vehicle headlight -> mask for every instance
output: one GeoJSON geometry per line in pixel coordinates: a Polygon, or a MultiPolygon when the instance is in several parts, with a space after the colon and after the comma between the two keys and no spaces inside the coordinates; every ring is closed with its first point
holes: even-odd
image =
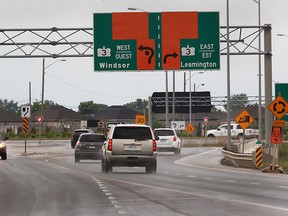
{"type": "Polygon", "coordinates": [[[6,146],[4,142],[0,143],[0,148],[5,148],[6,146]]]}

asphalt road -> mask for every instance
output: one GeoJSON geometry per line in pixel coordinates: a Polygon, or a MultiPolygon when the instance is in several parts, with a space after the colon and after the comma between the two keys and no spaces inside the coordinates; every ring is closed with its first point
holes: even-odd
{"type": "Polygon", "coordinates": [[[158,167],[157,174],[146,174],[144,168],[131,168],[125,167],[115,168],[113,173],[101,173],[101,162],[90,160],[74,163],[73,151],[68,141],[63,141],[51,143],[27,143],[27,156],[23,156],[23,144],[10,141],[8,145],[8,160],[0,162],[0,209],[1,215],[36,215],[111,215],[171,216],[190,215],[246,215],[260,216],[271,215],[288,215],[288,176],[281,174],[272,174],[262,173],[258,170],[242,169],[222,166],[218,163],[221,157],[219,148],[182,148],[182,155],[178,156],[168,153],[160,153],[158,157],[158,167]]]}

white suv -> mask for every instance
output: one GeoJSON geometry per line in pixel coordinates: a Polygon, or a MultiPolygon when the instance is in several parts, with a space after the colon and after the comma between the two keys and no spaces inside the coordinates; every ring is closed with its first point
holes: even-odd
{"type": "Polygon", "coordinates": [[[107,139],[104,143],[102,150],[102,172],[112,172],[113,166],[127,166],[131,167],[136,166],[144,166],[146,169],[146,173],[156,173],[157,165],[157,150],[156,141],[153,133],[150,127],[145,125],[131,124],[119,124],[113,126],[110,130],[108,134],[107,139]]]}
{"type": "Polygon", "coordinates": [[[158,151],[170,151],[174,152],[175,155],[179,155],[181,152],[181,140],[177,135],[176,131],[174,129],[168,128],[157,128],[154,130],[154,134],[156,139],[158,151]]]}

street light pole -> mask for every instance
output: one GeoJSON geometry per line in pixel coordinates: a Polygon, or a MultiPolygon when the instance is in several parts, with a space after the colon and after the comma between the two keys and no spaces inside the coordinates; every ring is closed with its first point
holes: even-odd
{"type": "MultiPolygon", "coordinates": [[[[195,93],[196,91],[200,86],[204,86],[205,84],[204,83],[200,84],[196,87],[196,83],[194,83],[194,89],[193,89],[195,93]]],[[[193,113],[193,126],[196,127],[195,122],[195,113],[193,113]]]]}
{"type": "MultiPolygon", "coordinates": [[[[258,95],[258,125],[259,135],[259,139],[262,143],[262,95],[261,90],[262,92],[261,83],[262,78],[261,67],[261,55],[259,55],[258,58],[258,66],[259,70],[258,77],[258,88],[259,86],[258,95]]],[[[258,24],[260,27],[261,23],[261,0],[253,0],[254,2],[258,4],[258,24]]],[[[261,51],[261,36],[259,31],[259,37],[258,44],[259,42],[258,47],[259,51],[261,51]]],[[[260,29],[259,30],[260,32],[260,29]]]]}
{"type": "Polygon", "coordinates": [[[192,89],[191,85],[192,85],[191,81],[192,77],[198,74],[203,74],[202,70],[201,72],[194,73],[196,74],[191,75],[191,71],[189,71],[189,77],[186,81],[185,79],[184,82],[185,84],[189,79],[189,122],[191,125],[192,121],[192,100],[191,96],[192,98],[192,94],[191,91],[192,93],[191,87],[192,89]]]}
{"type": "Polygon", "coordinates": [[[130,8],[130,7],[126,9],[136,11],[138,10],[143,12],[147,12],[146,11],[140,8],[130,8]]]}
{"type": "Polygon", "coordinates": [[[42,69],[42,86],[41,101],[41,116],[43,116],[43,112],[44,100],[44,89],[45,75],[45,58],[43,58],[42,69]]]}
{"type": "MultiPolygon", "coordinates": [[[[45,70],[49,67],[56,63],[57,62],[62,61],[66,61],[66,59],[61,59],[60,61],[60,59],[53,62],[47,66],[45,68],[45,58],[43,58],[42,69],[42,83],[41,100],[41,108],[40,112],[41,116],[43,116],[44,102],[44,95],[45,79],[45,70]]],[[[39,144],[41,144],[41,135],[43,131],[43,120],[41,123],[41,127],[39,129],[39,144]]]]}

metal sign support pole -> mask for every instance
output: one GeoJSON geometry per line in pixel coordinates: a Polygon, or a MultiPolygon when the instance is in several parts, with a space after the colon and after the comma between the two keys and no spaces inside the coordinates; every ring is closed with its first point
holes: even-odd
{"type": "MultiPolygon", "coordinates": [[[[264,61],[265,69],[265,103],[266,107],[267,105],[272,103],[272,56],[271,35],[271,26],[269,25],[268,24],[264,31],[264,49],[266,53],[265,56],[265,63],[264,61]]],[[[265,109],[265,140],[266,146],[270,146],[270,142],[271,134],[272,129],[271,126],[273,122],[273,116],[271,112],[267,109],[265,109]]]]}
{"type": "Polygon", "coordinates": [[[27,132],[25,132],[25,138],[24,151],[26,157],[27,147],[27,132]]]}

